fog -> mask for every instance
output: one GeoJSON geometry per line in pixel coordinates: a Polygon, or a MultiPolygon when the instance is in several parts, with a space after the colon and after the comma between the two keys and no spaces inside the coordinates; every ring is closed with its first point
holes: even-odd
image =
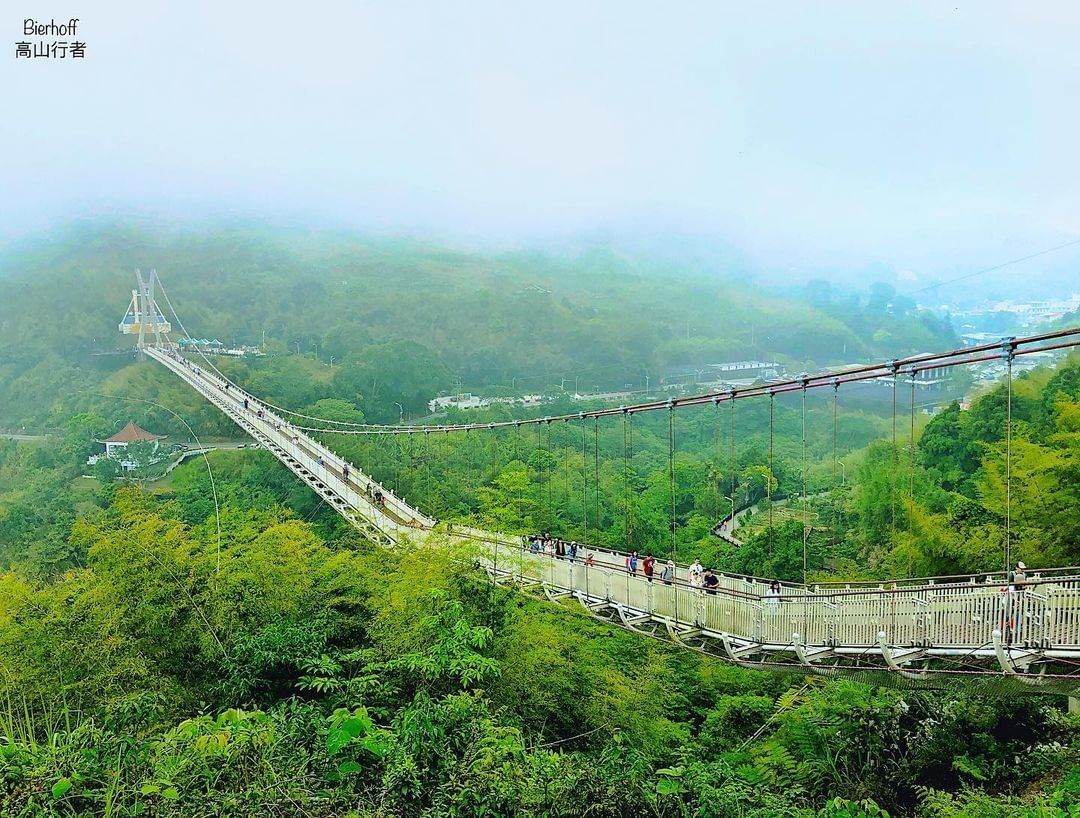
{"type": "MultiPolygon", "coordinates": [[[[1070,3],[852,3],[460,2],[120,2],[101,0],[78,8],[85,60],[16,60],[23,18],[73,17],[68,7],[26,2],[4,14],[8,53],[0,64],[6,112],[0,124],[0,237],[15,239],[68,219],[150,212],[169,218],[263,217],[468,243],[556,245],[597,238],[747,266],[767,278],[831,276],[859,280],[872,270],[915,288],[1079,237],[1080,171],[1075,155],[1080,58],[1074,39],[1080,8],[1070,3]]],[[[1080,249],[1073,247],[994,275],[999,286],[1021,271],[1025,282],[1065,288],[1075,275],[1080,249]]]]}

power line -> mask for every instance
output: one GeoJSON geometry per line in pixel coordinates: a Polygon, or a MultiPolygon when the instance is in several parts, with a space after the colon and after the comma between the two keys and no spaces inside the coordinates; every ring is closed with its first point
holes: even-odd
{"type": "Polygon", "coordinates": [[[913,295],[966,280],[992,272],[1063,249],[1080,244],[1080,238],[1078,238],[1043,250],[953,278],[907,292],[905,295],[913,295]]]}

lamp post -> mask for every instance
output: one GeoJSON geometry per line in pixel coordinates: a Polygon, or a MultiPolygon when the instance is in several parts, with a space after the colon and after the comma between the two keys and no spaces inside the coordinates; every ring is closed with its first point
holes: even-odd
{"type": "Polygon", "coordinates": [[[730,513],[728,529],[729,533],[733,532],[735,521],[735,498],[734,493],[730,496],[724,495],[725,499],[729,500],[731,512],[730,513]]]}
{"type": "Polygon", "coordinates": [[[318,344],[313,342],[312,346],[314,347],[315,353],[315,360],[318,361],[318,344]]]}
{"type": "Polygon", "coordinates": [[[329,361],[329,366],[332,368],[334,364],[335,356],[331,355],[329,361]]]}
{"type": "Polygon", "coordinates": [[[300,354],[300,343],[301,342],[298,341],[294,342],[296,347],[296,353],[298,357],[300,354]]]}
{"type": "Polygon", "coordinates": [[[404,409],[402,403],[394,402],[399,409],[399,425],[403,424],[404,409]]]}

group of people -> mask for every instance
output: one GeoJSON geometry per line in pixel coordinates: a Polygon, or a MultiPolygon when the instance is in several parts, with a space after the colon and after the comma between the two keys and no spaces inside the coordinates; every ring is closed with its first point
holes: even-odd
{"type": "MultiPolygon", "coordinates": [[[[625,555],[622,568],[631,576],[643,576],[646,581],[653,582],[655,578],[667,585],[672,585],[677,581],[676,563],[670,559],[658,570],[656,558],[650,554],[640,557],[636,550],[625,555]]],[[[540,533],[523,537],[523,547],[531,553],[544,555],[576,562],[582,549],[579,543],[554,537],[549,533],[540,533]]],[[[713,569],[704,567],[698,557],[687,570],[687,585],[708,595],[716,595],[720,583],[719,576],[713,569]]],[[[781,588],[779,581],[772,581],[765,594],[766,603],[780,602],[781,588]]],[[[588,552],[582,563],[590,567],[596,565],[594,552],[588,552]]],[[[618,563],[607,563],[608,567],[614,567],[618,563]]]]}
{"type": "MultiPolygon", "coordinates": [[[[532,554],[542,554],[558,558],[566,559],[572,562],[576,562],[581,546],[575,541],[568,541],[553,537],[548,532],[525,537],[524,545],[532,554]]],[[[594,565],[594,555],[590,552],[584,556],[583,563],[588,566],[594,565]]]]}
{"type": "MultiPolygon", "coordinates": [[[[638,552],[634,551],[626,556],[624,562],[625,571],[632,576],[637,576],[639,564],[643,575],[648,582],[653,582],[656,575],[656,559],[651,555],[646,555],[642,558],[639,558],[638,552]]],[[[669,559],[659,572],[659,579],[666,584],[671,585],[675,580],[675,563],[669,559]]]]}
{"type": "Polygon", "coordinates": [[[704,568],[699,558],[695,558],[687,572],[688,576],[688,583],[691,588],[702,590],[707,594],[711,595],[715,595],[719,584],[719,576],[710,568],[704,568]]]}

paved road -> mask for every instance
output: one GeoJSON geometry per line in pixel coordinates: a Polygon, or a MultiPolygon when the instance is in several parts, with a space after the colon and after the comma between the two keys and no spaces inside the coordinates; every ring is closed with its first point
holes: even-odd
{"type": "Polygon", "coordinates": [[[48,438],[48,435],[32,435],[12,433],[0,433],[0,437],[7,439],[19,441],[26,441],[43,440],[48,438]]]}

